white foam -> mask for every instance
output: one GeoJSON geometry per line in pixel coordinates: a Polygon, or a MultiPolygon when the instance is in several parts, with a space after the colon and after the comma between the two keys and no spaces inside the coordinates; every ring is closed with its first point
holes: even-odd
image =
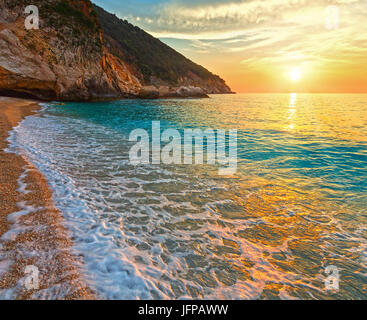
{"type": "MultiPolygon", "coordinates": [[[[113,243],[113,239],[116,232],[111,229],[106,228],[106,224],[99,225],[100,221],[97,212],[91,212],[82,197],[82,190],[77,189],[74,179],[62,173],[63,167],[55,171],[47,165],[54,163],[47,152],[31,145],[26,146],[19,144],[19,138],[24,132],[21,124],[12,133],[9,139],[10,145],[9,152],[19,152],[26,156],[35,155],[40,161],[35,161],[35,157],[29,157],[51,181],[57,205],[64,213],[67,225],[72,231],[75,242],[74,250],[78,255],[82,255],[86,269],[85,275],[89,285],[97,290],[101,297],[110,299],[151,298],[150,291],[154,286],[140,276],[134,265],[123,255],[118,245],[113,243]],[[97,225],[96,232],[91,232],[91,225],[97,225]]],[[[26,208],[10,215],[8,220],[14,223],[11,229],[3,237],[3,241],[12,241],[21,233],[30,229],[25,227],[15,225],[20,218],[32,212],[34,208],[26,208]]],[[[36,298],[54,297],[60,294],[57,288],[38,293],[36,298]]],[[[26,185],[23,181],[27,173],[24,173],[19,180],[19,191],[26,192],[26,185]]],[[[40,120],[35,117],[28,117],[24,123],[40,120]]],[[[36,139],[31,139],[34,144],[36,139]]]]}
{"type": "MultiPolygon", "coordinates": [[[[183,170],[149,165],[136,167],[129,166],[127,159],[128,143],[124,134],[99,124],[98,121],[80,119],[77,115],[65,116],[61,114],[54,115],[46,111],[43,115],[29,117],[16,128],[11,136],[11,149],[24,155],[45,175],[53,191],[54,202],[63,214],[65,223],[73,238],[75,254],[82,257],[84,264],[84,274],[90,286],[95,289],[101,298],[114,299],[132,299],[183,298],[191,296],[188,287],[197,291],[200,298],[259,298],[269,280],[286,285],[303,282],[307,284],[312,278],[300,278],[292,272],[283,272],[269,262],[268,256],[277,253],[287,253],[288,242],[275,246],[268,246],[238,238],[238,232],[266,222],[260,217],[254,215],[245,219],[222,219],[222,212],[227,208],[235,210],[238,205],[233,199],[240,196],[232,192],[233,198],[220,195],[232,191],[232,183],[210,178],[210,174],[200,174],[195,167],[187,167],[183,170]],[[222,271],[233,266],[241,270],[239,262],[244,257],[255,266],[249,268],[250,281],[237,280],[234,285],[226,286],[220,283],[214,271],[222,271]],[[223,239],[228,239],[234,243],[236,254],[216,254],[223,246],[223,239]],[[213,266],[216,262],[223,268],[213,266]],[[215,289],[212,282],[219,283],[215,289]]],[[[60,295],[60,287],[54,287],[51,292],[40,293],[40,297],[60,295]]],[[[298,218],[297,210],[289,206],[283,215],[298,218]]],[[[241,194],[241,200],[246,202],[250,195],[259,196],[250,186],[247,195],[241,194]]],[[[279,295],[284,298],[292,298],[283,291],[279,295]]],[[[27,190],[23,184],[21,191],[27,190]]],[[[20,218],[15,214],[14,219],[20,218]]]]}

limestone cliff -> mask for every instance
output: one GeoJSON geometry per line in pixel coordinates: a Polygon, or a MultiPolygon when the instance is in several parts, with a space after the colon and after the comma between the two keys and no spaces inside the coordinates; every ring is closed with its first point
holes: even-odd
{"type": "Polygon", "coordinates": [[[139,80],[129,71],[128,67],[121,59],[110,54],[103,44],[103,34],[89,0],[79,1],[43,0],[37,2],[40,16],[40,30],[26,30],[24,25],[25,17],[24,10],[30,1],[18,0],[0,0],[0,93],[10,95],[35,97],[43,99],[74,100],[91,100],[135,96],[140,92],[141,86],[139,80]]]}
{"type": "Polygon", "coordinates": [[[114,15],[97,6],[93,6],[96,12],[103,30],[106,47],[115,55],[127,62],[131,65],[134,73],[145,87],[145,91],[152,87],[161,94],[166,93],[166,88],[170,88],[169,90],[171,95],[179,95],[178,90],[183,87],[190,91],[197,90],[191,88],[200,88],[205,94],[218,93],[233,93],[225,81],[218,76],[213,74],[203,67],[191,61],[178,52],[143,30],[131,24],[127,21],[120,19],[114,15]]]}
{"type": "Polygon", "coordinates": [[[89,0],[39,0],[35,2],[39,10],[40,25],[38,30],[26,30],[25,25],[26,15],[23,10],[30,4],[29,0],[0,0],[0,94],[22,97],[31,97],[49,100],[67,100],[80,101],[132,97],[151,98],[174,97],[205,97],[210,93],[231,93],[230,89],[219,76],[214,75],[204,68],[194,63],[142,30],[93,5],[89,0]]]}

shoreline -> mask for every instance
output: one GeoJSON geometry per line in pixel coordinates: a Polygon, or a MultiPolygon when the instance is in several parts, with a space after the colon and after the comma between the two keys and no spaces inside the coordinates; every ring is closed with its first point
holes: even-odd
{"type": "Polygon", "coordinates": [[[49,102],[68,103],[90,103],[109,102],[129,100],[134,100],[149,101],[177,99],[179,100],[202,99],[209,99],[213,95],[237,95],[237,92],[231,92],[215,93],[205,94],[205,96],[199,96],[191,95],[185,96],[171,95],[167,95],[152,97],[145,97],[141,95],[137,95],[114,97],[103,97],[91,99],[80,99],[82,100],[74,99],[69,100],[67,99],[42,99],[35,96],[33,97],[26,97],[20,94],[18,95],[14,94],[10,95],[2,96],[2,92],[0,90],[0,98],[12,99],[16,99],[26,101],[32,101],[35,103],[45,103],[49,102]]]}
{"type": "Polygon", "coordinates": [[[95,294],[87,286],[81,274],[82,261],[72,253],[72,242],[68,232],[63,225],[63,218],[61,213],[54,205],[52,198],[52,192],[44,176],[24,157],[18,154],[5,152],[9,145],[8,139],[10,131],[20,123],[25,117],[36,114],[40,110],[39,101],[0,97],[0,222],[0,299],[95,299],[95,294]],[[27,277],[26,270],[27,266],[35,266],[39,271],[39,288],[30,290],[26,289],[25,282],[27,277]]]}

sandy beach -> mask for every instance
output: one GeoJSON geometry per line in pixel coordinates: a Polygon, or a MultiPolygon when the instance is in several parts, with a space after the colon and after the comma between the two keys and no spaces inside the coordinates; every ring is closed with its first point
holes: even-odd
{"type": "Polygon", "coordinates": [[[26,117],[37,112],[40,107],[36,101],[0,97],[0,254],[0,298],[5,299],[93,299],[94,295],[91,290],[87,288],[78,269],[82,266],[80,259],[72,254],[70,237],[63,226],[63,219],[61,214],[55,207],[52,200],[52,192],[42,174],[25,158],[16,154],[7,152],[9,131],[26,117]],[[25,285],[27,266],[35,266],[39,271],[39,289],[28,290],[25,285]]]}

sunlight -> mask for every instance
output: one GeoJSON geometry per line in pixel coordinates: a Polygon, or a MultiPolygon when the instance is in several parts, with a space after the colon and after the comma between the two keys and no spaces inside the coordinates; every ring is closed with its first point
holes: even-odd
{"type": "Polygon", "coordinates": [[[288,126],[289,131],[290,130],[294,130],[295,128],[294,120],[295,120],[297,108],[296,103],[297,105],[297,93],[291,93],[290,96],[289,111],[289,115],[288,119],[290,123],[288,126]]]}
{"type": "Polygon", "coordinates": [[[290,79],[294,82],[298,82],[301,78],[302,77],[302,73],[299,68],[295,68],[291,70],[289,74],[290,79]]]}

